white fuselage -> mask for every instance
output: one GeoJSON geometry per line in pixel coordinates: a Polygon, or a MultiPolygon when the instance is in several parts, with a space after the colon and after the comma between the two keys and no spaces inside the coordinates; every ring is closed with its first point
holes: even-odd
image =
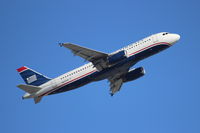
{"type": "MultiPolygon", "coordinates": [[[[118,72],[114,70],[117,70],[113,68],[112,70],[110,69],[106,72],[98,72],[97,68],[92,65],[94,64],[90,63],[87,63],[87,64],[68,72],[58,77],[53,79],[48,82],[41,85],[42,86],[39,87],[44,88],[37,92],[35,96],[43,96],[51,94],[56,91],[58,94],[60,89],[66,86],[75,82],[77,83],[77,86],[72,88],[73,89],[77,88],[81,86],[90,82],[99,80],[107,78],[111,73],[115,73],[118,72]],[[92,75],[93,74],[95,75],[95,79],[92,79],[88,78],[88,76],[92,75]],[[84,82],[84,83],[79,85],[77,82],[79,80],[84,82]],[[87,78],[86,80],[91,80],[89,81],[83,81],[86,76],[87,78]]],[[[162,33],[155,34],[138,41],[120,49],[110,54],[113,54],[123,50],[126,52],[126,56],[131,59],[131,60],[126,62],[127,63],[131,62],[132,58],[134,56],[141,60],[145,58],[151,55],[150,53],[148,56],[148,51],[149,52],[151,52],[155,46],[163,45],[170,46],[177,42],[180,38],[180,36],[176,34],[174,34],[162,32],[162,33]],[[141,54],[141,58],[136,56],[140,56],[141,54]],[[147,53],[144,52],[145,50],[147,53]],[[143,58],[144,53],[145,55],[143,58]]],[[[153,52],[153,54],[157,53],[161,50],[158,49],[158,51],[153,52]]]]}

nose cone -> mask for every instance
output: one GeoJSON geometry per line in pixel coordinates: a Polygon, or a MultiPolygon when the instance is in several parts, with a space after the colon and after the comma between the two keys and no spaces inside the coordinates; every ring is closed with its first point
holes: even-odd
{"type": "Polygon", "coordinates": [[[173,44],[180,40],[180,35],[178,34],[172,34],[171,37],[171,44],[173,44]]]}
{"type": "Polygon", "coordinates": [[[180,35],[178,34],[174,34],[174,37],[176,42],[180,40],[180,35]]]}

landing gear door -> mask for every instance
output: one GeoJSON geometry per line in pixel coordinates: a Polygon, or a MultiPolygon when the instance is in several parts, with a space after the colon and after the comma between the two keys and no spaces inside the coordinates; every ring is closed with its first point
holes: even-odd
{"type": "Polygon", "coordinates": [[[153,43],[154,43],[158,42],[158,38],[157,35],[153,35],[152,38],[153,39],[153,43]]]}

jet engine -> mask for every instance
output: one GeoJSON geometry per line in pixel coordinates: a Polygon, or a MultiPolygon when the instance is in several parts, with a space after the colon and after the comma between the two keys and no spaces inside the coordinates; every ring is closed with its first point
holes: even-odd
{"type": "Polygon", "coordinates": [[[145,75],[145,71],[143,67],[140,67],[135,69],[129,70],[129,72],[125,75],[124,80],[124,82],[128,82],[134,80],[135,80],[145,75]]]}
{"type": "Polygon", "coordinates": [[[108,59],[109,64],[114,64],[126,58],[127,58],[126,55],[125,51],[123,50],[124,51],[120,51],[114,54],[109,56],[108,59]]]}

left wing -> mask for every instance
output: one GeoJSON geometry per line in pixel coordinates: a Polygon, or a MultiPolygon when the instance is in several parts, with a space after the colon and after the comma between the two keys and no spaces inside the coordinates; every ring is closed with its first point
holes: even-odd
{"type": "Polygon", "coordinates": [[[68,43],[64,43],[60,44],[60,46],[64,46],[66,48],[70,49],[74,54],[75,55],[79,56],[83,58],[88,61],[92,62],[95,67],[99,70],[103,70],[102,69],[107,67],[107,64],[106,59],[108,56],[108,54],[106,53],[101,52],[97,51],[87,48],[79,46],[74,44],[68,43]]]}

